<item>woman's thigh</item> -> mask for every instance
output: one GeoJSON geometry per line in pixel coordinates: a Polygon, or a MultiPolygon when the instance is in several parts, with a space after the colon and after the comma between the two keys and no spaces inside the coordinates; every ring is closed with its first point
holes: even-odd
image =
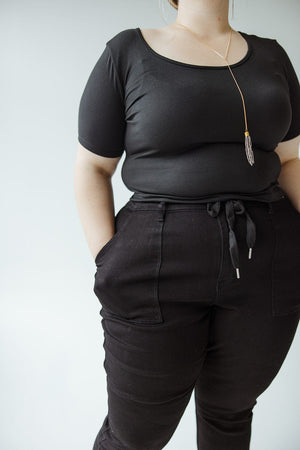
{"type": "Polygon", "coordinates": [[[104,366],[107,376],[108,408],[109,428],[103,438],[113,447],[113,441],[131,449],[155,448],[160,449],[164,447],[172,436],[189,401],[204,360],[210,321],[210,310],[206,308],[201,308],[196,303],[178,302],[161,302],[161,310],[165,321],[158,325],[148,325],[134,324],[122,319],[115,318],[108,314],[102,309],[102,325],[104,333],[104,343],[105,357],[104,366]]]}
{"type": "MultiPolygon", "coordinates": [[[[259,308],[226,306],[223,299],[223,306],[216,306],[211,321],[209,340],[205,360],[195,387],[196,402],[201,410],[220,417],[226,417],[242,411],[250,410],[255,405],[257,397],[264,392],[271,383],[279,371],[287,355],[294,338],[299,322],[300,312],[293,313],[277,317],[272,317],[270,310],[263,307],[259,308]]],[[[252,300],[245,295],[244,302],[248,304],[252,300]]]]}

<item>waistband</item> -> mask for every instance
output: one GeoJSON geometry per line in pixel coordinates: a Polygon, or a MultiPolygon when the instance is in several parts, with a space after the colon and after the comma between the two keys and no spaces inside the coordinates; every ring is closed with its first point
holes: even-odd
{"type": "Polygon", "coordinates": [[[247,200],[235,199],[223,200],[211,201],[195,203],[188,203],[160,201],[147,201],[149,200],[141,201],[137,201],[130,199],[127,203],[131,209],[136,210],[161,210],[162,208],[165,210],[207,210],[207,204],[219,203],[221,209],[225,208],[225,204],[231,201],[240,202],[246,204],[250,206],[256,206],[273,211],[273,205],[279,201],[271,202],[255,200],[247,200]]]}
{"type": "Polygon", "coordinates": [[[274,204],[281,203],[289,200],[284,195],[280,200],[272,202],[267,202],[252,200],[231,199],[227,200],[219,200],[200,203],[177,203],[161,201],[135,201],[130,199],[128,203],[131,209],[136,210],[157,210],[161,211],[161,216],[160,220],[164,220],[165,212],[169,210],[204,210],[212,217],[217,218],[221,210],[224,209],[229,233],[229,250],[232,264],[238,279],[240,278],[239,265],[239,252],[238,245],[234,229],[235,222],[238,215],[245,215],[246,219],[246,240],[248,248],[249,248],[248,259],[252,259],[253,250],[256,239],[256,227],[254,222],[247,210],[246,205],[260,207],[266,209],[269,213],[273,213],[274,208],[274,204]]]}

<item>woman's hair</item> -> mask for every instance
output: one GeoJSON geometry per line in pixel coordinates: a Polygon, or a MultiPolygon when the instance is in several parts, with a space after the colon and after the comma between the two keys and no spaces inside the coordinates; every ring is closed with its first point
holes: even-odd
{"type": "Polygon", "coordinates": [[[168,0],[168,1],[171,5],[172,6],[176,9],[178,9],[178,1],[180,0],[168,0]]]}

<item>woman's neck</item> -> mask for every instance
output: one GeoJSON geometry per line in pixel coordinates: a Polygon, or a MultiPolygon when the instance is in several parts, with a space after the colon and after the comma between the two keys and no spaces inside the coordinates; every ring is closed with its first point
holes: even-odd
{"type": "Polygon", "coordinates": [[[176,23],[180,23],[188,27],[198,34],[199,37],[207,41],[215,39],[216,36],[227,34],[230,29],[228,18],[229,0],[179,0],[176,20],[170,26],[176,25],[176,23]]]}

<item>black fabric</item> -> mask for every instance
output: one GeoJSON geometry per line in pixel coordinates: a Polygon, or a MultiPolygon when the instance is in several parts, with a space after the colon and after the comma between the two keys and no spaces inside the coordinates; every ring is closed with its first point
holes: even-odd
{"type": "MultiPolygon", "coordinates": [[[[196,411],[197,448],[205,450],[248,450],[251,436],[252,411],[259,397],[270,385],[280,369],[293,341],[300,318],[299,265],[300,239],[299,229],[300,215],[287,198],[267,204],[251,201],[244,205],[258,228],[252,259],[248,259],[246,218],[244,214],[236,214],[234,229],[239,248],[241,278],[237,278],[231,262],[226,203],[222,202],[212,215],[206,204],[192,205],[164,202],[128,202],[117,214],[115,223],[116,234],[97,254],[94,290],[102,307],[100,313],[104,336],[103,347],[105,352],[104,367],[107,382],[108,410],[104,418],[99,417],[99,429],[92,450],[161,450],[171,440],[194,391],[196,411]]],[[[294,448],[286,435],[285,448],[294,448]]]]}
{"type": "Polygon", "coordinates": [[[254,166],[250,166],[246,157],[244,145],[244,117],[241,96],[227,66],[198,66],[173,60],[157,53],[147,44],[139,28],[122,30],[108,41],[89,77],[80,100],[78,119],[78,141],[89,150],[104,157],[120,157],[125,150],[126,154],[122,168],[122,179],[128,189],[134,192],[133,200],[167,200],[173,202],[198,202],[232,198],[271,201],[281,199],[283,192],[277,181],[281,168],[280,159],[274,150],[279,142],[294,138],[300,134],[300,86],[295,70],[285,50],[276,40],[239,31],[248,44],[247,54],[231,68],[244,95],[249,130],[252,141],[255,160],[254,166]]]}

